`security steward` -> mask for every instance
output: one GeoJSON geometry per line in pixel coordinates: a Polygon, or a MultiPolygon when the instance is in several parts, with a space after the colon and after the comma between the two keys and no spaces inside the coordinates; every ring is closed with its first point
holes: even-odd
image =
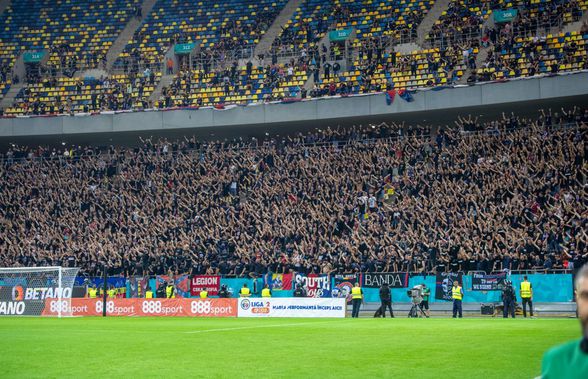
{"type": "Polygon", "coordinates": [[[145,298],[148,299],[152,299],[154,294],[150,287],[148,286],[146,289],[145,294],[145,298]]]}
{"type": "Polygon", "coordinates": [[[455,318],[459,313],[459,318],[463,318],[462,311],[462,302],[464,294],[462,288],[459,284],[459,280],[458,282],[457,280],[453,282],[452,292],[453,306],[453,318],[455,318]]]}
{"type": "Polygon", "coordinates": [[[503,289],[502,293],[503,301],[503,318],[508,318],[509,313],[513,319],[515,317],[515,301],[516,297],[514,289],[510,281],[506,279],[503,289]]]}
{"type": "Polygon", "coordinates": [[[295,296],[293,297],[306,297],[306,292],[305,290],[299,282],[296,286],[296,288],[293,295],[295,296]]]}
{"type": "Polygon", "coordinates": [[[203,288],[202,292],[201,290],[200,293],[200,298],[203,299],[207,299],[208,297],[208,293],[207,288],[203,288]]]}
{"type": "Polygon", "coordinates": [[[352,318],[358,318],[359,314],[360,307],[363,300],[363,292],[361,288],[357,282],[356,282],[351,292],[352,296],[352,318]]]}
{"type": "Polygon", "coordinates": [[[175,298],[175,289],[172,283],[170,281],[166,287],[166,298],[170,299],[171,298],[175,298]]]}
{"type": "Polygon", "coordinates": [[[222,284],[224,285],[221,285],[221,288],[218,294],[219,296],[219,298],[229,298],[230,296],[229,291],[227,289],[226,285],[222,284]]]}
{"type": "Polygon", "coordinates": [[[387,307],[390,313],[392,319],[393,317],[394,319],[394,314],[393,312],[391,302],[392,304],[391,297],[391,291],[387,283],[383,283],[379,291],[379,294],[381,302],[380,313],[381,317],[385,318],[386,313],[386,309],[387,307]]]}
{"type": "Polygon", "coordinates": [[[107,292],[108,299],[109,298],[114,298],[116,297],[116,293],[117,293],[115,288],[114,287],[110,287],[110,288],[107,292]]]}
{"type": "Polygon", "coordinates": [[[249,288],[248,289],[246,282],[240,290],[239,295],[241,297],[249,297],[251,296],[251,292],[249,288]]]}
{"type": "Polygon", "coordinates": [[[262,290],[261,294],[262,298],[271,298],[272,294],[270,289],[268,285],[266,284],[262,290]]]}
{"type": "Polygon", "coordinates": [[[98,290],[97,292],[96,285],[93,285],[92,287],[88,289],[88,297],[92,299],[97,298],[98,290]]]}
{"type": "Polygon", "coordinates": [[[522,300],[523,315],[526,319],[527,315],[526,308],[528,303],[530,312],[530,317],[533,317],[533,309],[532,300],[533,292],[531,283],[528,281],[528,277],[524,275],[524,279],[520,286],[520,292],[522,300]]]}

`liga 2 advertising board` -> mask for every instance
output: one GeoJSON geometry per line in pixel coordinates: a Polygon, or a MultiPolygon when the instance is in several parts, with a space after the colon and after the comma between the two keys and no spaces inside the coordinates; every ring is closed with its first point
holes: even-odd
{"type": "Polygon", "coordinates": [[[346,302],[345,298],[240,298],[238,304],[238,317],[298,317],[321,318],[327,317],[344,318],[346,309],[346,302]]]}

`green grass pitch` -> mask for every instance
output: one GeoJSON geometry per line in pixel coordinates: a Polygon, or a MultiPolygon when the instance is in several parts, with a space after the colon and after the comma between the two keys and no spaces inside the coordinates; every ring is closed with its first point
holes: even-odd
{"type": "Polygon", "coordinates": [[[404,319],[221,319],[173,318],[112,318],[0,318],[0,378],[147,378],[189,378],[200,377],[223,378],[402,378],[532,378],[539,375],[541,357],[550,346],[579,337],[579,325],[576,319],[404,319]]]}

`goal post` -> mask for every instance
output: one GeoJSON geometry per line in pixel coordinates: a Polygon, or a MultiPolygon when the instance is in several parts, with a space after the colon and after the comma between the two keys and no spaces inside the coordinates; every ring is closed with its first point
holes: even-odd
{"type": "Polygon", "coordinates": [[[57,266],[53,267],[16,267],[10,268],[0,267],[0,316],[55,316],[59,317],[72,316],[71,301],[74,283],[79,268],[67,268],[57,266]]]}

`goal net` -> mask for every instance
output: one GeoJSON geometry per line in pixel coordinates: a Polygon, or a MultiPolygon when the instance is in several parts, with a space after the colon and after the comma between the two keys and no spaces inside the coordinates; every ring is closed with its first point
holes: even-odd
{"type": "Polygon", "coordinates": [[[19,267],[15,268],[0,268],[0,316],[71,316],[71,301],[74,282],[79,268],[47,267],[19,267]]]}

